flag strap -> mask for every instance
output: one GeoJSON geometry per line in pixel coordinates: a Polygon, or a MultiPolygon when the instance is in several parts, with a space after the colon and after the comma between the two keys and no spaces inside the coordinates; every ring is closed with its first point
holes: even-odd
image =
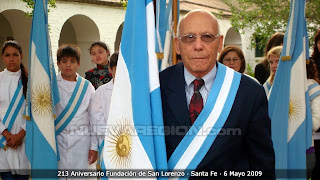
{"type": "Polygon", "coordinates": [[[164,56],[164,53],[156,53],[157,59],[159,60],[163,60],[164,56]]]}
{"type": "Polygon", "coordinates": [[[287,61],[291,60],[291,56],[283,56],[282,58],[281,56],[281,61],[287,61]]]}

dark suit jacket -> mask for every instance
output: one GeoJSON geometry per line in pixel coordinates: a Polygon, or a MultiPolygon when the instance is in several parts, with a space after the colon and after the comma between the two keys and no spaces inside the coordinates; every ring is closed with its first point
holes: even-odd
{"type": "MultiPolygon", "coordinates": [[[[274,177],[275,159],[271,135],[271,122],[268,113],[268,108],[266,96],[262,86],[248,77],[242,75],[239,87],[235,100],[228,118],[223,127],[224,131],[219,134],[206,155],[197,168],[197,170],[232,170],[236,169],[247,170],[264,170],[263,175],[274,177]],[[228,135],[225,131],[232,132],[228,135]],[[231,133],[236,131],[239,133],[231,133]]],[[[162,100],[164,124],[167,127],[190,127],[190,123],[186,99],[183,63],[168,68],[160,73],[160,84],[162,100]]],[[[169,158],[184,136],[187,131],[180,131],[180,133],[166,134],[165,139],[166,139],[167,157],[169,158]]]]}

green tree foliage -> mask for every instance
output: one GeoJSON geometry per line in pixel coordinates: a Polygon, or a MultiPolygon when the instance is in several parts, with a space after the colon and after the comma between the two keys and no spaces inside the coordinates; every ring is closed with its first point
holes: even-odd
{"type": "MultiPolygon", "coordinates": [[[[285,32],[289,16],[290,10],[290,0],[223,0],[230,8],[232,15],[230,19],[232,26],[243,34],[246,28],[255,30],[251,37],[251,47],[255,47],[255,40],[260,39],[262,43],[257,46],[261,46],[266,44],[271,35],[278,31],[285,32]]],[[[313,38],[317,29],[320,27],[320,0],[308,0],[306,4],[306,14],[307,22],[308,34],[310,38],[310,43],[313,43],[313,38]]]]}
{"type": "MultiPolygon", "coordinates": [[[[33,11],[34,6],[35,2],[34,0],[20,0],[26,3],[27,4],[26,6],[31,9],[33,10],[31,11],[32,12],[27,12],[27,14],[26,12],[27,16],[31,16],[33,15],[33,11]]],[[[55,6],[56,0],[48,0],[49,8],[56,8],[56,4],[55,6]]],[[[50,11],[50,9],[47,10],[50,11]]]]}

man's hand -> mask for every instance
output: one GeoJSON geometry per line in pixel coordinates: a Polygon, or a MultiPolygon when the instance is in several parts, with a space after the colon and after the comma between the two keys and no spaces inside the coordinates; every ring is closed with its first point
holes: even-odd
{"type": "Polygon", "coordinates": [[[89,164],[93,164],[97,159],[98,155],[98,152],[93,150],[89,150],[89,157],[88,155],[89,164]]]}

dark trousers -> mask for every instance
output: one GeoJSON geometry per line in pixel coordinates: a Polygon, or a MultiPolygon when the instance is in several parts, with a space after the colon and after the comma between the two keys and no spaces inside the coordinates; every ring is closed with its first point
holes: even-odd
{"type": "Polygon", "coordinates": [[[0,172],[0,176],[2,180],[29,180],[29,176],[27,175],[12,175],[12,173],[10,172],[0,172]]]}
{"type": "Polygon", "coordinates": [[[314,140],[315,155],[316,159],[316,163],[312,173],[311,179],[314,180],[319,180],[320,178],[320,140],[314,140]]]}

